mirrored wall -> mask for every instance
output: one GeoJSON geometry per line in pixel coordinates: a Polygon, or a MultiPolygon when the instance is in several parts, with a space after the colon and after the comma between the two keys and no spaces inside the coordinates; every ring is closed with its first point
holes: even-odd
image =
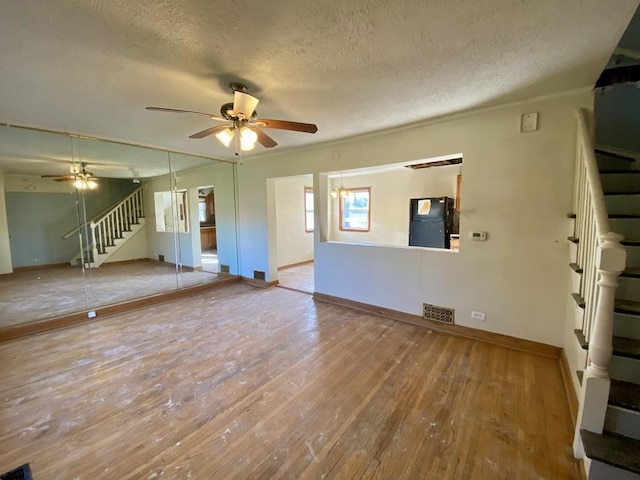
{"type": "Polygon", "coordinates": [[[0,203],[0,329],[49,320],[81,312],[90,315],[93,310],[180,289],[217,282],[238,272],[235,179],[235,164],[205,158],[115,142],[5,125],[0,128],[0,177],[3,197],[0,203]]]}

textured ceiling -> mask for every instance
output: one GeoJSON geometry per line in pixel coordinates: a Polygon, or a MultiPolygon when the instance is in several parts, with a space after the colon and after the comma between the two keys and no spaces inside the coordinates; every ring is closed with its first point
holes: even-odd
{"type": "MultiPolygon", "coordinates": [[[[276,130],[267,131],[283,150],[379,130],[456,112],[594,85],[638,5],[638,0],[482,0],[413,0],[390,2],[384,0],[318,1],[125,0],[0,0],[0,122],[76,133],[131,142],[231,160],[234,154],[211,137],[197,141],[186,137],[216,123],[206,118],[145,111],[148,105],[218,113],[221,104],[233,100],[228,83],[242,80],[261,101],[257,109],[261,117],[316,123],[320,131],[314,135],[276,130]]],[[[268,152],[259,146],[248,157],[268,152]]]]}

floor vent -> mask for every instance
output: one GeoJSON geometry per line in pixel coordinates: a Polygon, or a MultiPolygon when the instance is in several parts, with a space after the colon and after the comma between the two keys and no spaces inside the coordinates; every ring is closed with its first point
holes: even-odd
{"type": "Polygon", "coordinates": [[[455,310],[451,308],[442,307],[424,303],[423,306],[423,319],[436,321],[448,324],[454,325],[455,310]]]}
{"type": "Polygon", "coordinates": [[[263,271],[254,270],[254,279],[257,280],[265,280],[265,272],[263,271]]]}
{"type": "Polygon", "coordinates": [[[223,273],[230,273],[230,265],[220,264],[220,272],[223,273]]]}
{"type": "Polygon", "coordinates": [[[32,480],[30,468],[28,464],[25,464],[9,472],[0,475],[0,480],[32,480]]]}

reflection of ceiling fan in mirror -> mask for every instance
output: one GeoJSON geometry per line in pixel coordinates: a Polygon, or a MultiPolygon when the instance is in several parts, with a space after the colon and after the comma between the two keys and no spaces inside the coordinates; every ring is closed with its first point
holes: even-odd
{"type": "Polygon", "coordinates": [[[76,188],[82,190],[92,190],[98,187],[97,181],[98,179],[94,177],[93,173],[86,171],[87,163],[82,162],[80,171],[76,173],[71,173],[67,175],[58,175],[52,174],[46,175],[42,175],[42,178],[52,178],[54,181],[59,182],[73,181],[76,188]]]}
{"type": "Polygon", "coordinates": [[[252,150],[257,142],[266,148],[276,147],[277,143],[260,128],[268,128],[294,131],[314,134],[318,130],[316,125],[312,124],[288,121],[257,118],[257,113],[255,109],[259,101],[257,98],[247,92],[247,87],[240,83],[231,83],[230,86],[234,94],[234,102],[222,104],[219,115],[187,110],[182,110],[158,107],[145,107],[149,110],[176,113],[189,113],[208,117],[213,120],[228,123],[225,125],[221,125],[208,128],[189,137],[196,139],[205,137],[214,134],[222,144],[228,148],[233,140],[234,142],[236,156],[239,150],[246,151],[252,150]]]}

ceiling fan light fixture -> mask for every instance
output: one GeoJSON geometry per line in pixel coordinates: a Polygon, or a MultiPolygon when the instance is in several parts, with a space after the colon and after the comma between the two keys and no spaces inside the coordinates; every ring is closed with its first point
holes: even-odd
{"type": "Polygon", "coordinates": [[[235,90],[234,95],[234,102],[233,106],[234,116],[240,117],[241,115],[248,120],[252,115],[259,101],[257,98],[247,93],[235,90]]]}
{"type": "Polygon", "coordinates": [[[255,131],[247,127],[242,127],[240,130],[240,146],[242,151],[248,151],[253,150],[257,141],[258,137],[255,131]]]}
{"type": "Polygon", "coordinates": [[[234,131],[230,128],[225,128],[225,129],[221,131],[215,135],[218,140],[226,147],[229,147],[230,144],[233,139],[234,135],[234,131]]]}

